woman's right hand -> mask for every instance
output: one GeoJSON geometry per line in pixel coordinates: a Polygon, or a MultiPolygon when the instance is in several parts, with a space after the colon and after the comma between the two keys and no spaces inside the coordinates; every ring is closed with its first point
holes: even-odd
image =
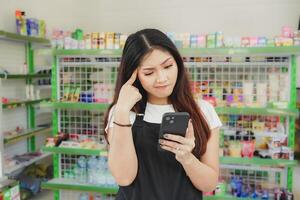
{"type": "Polygon", "coordinates": [[[135,81],[137,77],[137,69],[136,69],[131,76],[127,82],[121,87],[117,103],[116,105],[116,109],[121,110],[127,112],[127,111],[129,112],[138,101],[142,99],[142,96],[137,88],[133,86],[133,84],[135,81]]]}

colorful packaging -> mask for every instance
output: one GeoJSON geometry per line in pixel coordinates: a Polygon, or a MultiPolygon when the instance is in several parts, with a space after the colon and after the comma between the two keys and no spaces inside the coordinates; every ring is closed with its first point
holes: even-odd
{"type": "Polygon", "coordinates": [[[106,46],[105,44],[104,48],[106,47],[108,49],[114,49],[114,39],[115,37],[114,32],[108,32],[104,35],[106,36],[105,40],[106,46]]]}
{"type": "Polygon", "coordinates": [[[283,46],[283,42],[284,38],[279,36],[280,37],[276,37],[275,36],[274,41],[276,47],[283,46]]]}
{"type": "Polygon", "coordinates": [[[292,46],[293,44],[293,38],[283,38],[282,41],[282,46],[292,46]]]}
{"type": "Polygon", "coordinates": [[[83,40],[78,40],[78,48],[81,49],[85,49],[85,41],[83,40]]]}
{"type": "Polygon", "coordinates": [[[256,37],[251,37],[249,39],[250,41],[250,45],[248,46],[253,47],[257,47],[258,43],[258,38],[256,37]]]}
{"type": "Polygon", "coordinates": [[[206,48],[206,35],[202,34],[200,34],[199,36],[198,34],[197,41],[197,47],[200,48],[206,48]]]}
{"type": "Polygon", "coordinates": [[[267,105],[267,83],[257,83],[256,86],[256,96],[257,94],[256,98],[257,102],[259,105],[259,106],[264,107],[267,105]]]}
{"type": "Polygon", "coordinates": [[[190,36],[190,47],[193,48],[197,48],[197,35],[193,34],[190,36]]]}
{"type": "Polygon", "coordinates": [[[105,42],[106,34],[103,32],[102,31],[99,35],[98,41],[99,49],[105,49],[106,47],[106,40],[105,42]]]}
{"type": "Polygon", "coordinates": [[[190,34],[188,33],[184,33],[183,36],[183,46],[181,47],[185,48],[189,48],[190,46],[190,34]]]}
{"type": "Polygon", "coordinates": [[[114,49],[120,49],[120,39],[121,33],[115,33],[114,38],[114,49]]]}
{"type": "Polygon", "coordinates": [[[39,20],[39,33],[38,31],[39,37],[44,38],[46,37],[46,24],[44,20],[39,20]]]}
{"type": "Polygon", "coordinates": [[[91,34],[91,38],[92,46],[91,44],[92,49],[98,49],[99,47],[98,41],[99,39],[99,33],[98,32],[94,32],[91,34]]]}
{"type": "Polygon", "coordinates": [[[92,41],[91,34],[86,34],[85,33],[84,38],[85,49],[92,49],[92,41]]]}
{"type": "Polygon", "coordinates": [[[293,37],[293,31],[291,27],[287,26],[283,26],[282,28],[281,35],[282,33],[282,37],[291,38],[293,37]]]}
{"type": "Polygon", "coordinates": [[[128,35],[122,34],[121,33],[120,40],[120,48],[123,49],[125,45],[125,43],[127,39],[128,35]]]}
{"type": "Polygon", "coordinates": [[[17,33],[23,35],[27,35],[27,29],[26,25],[25,12],[20,10],[16,10],[15,13],[16,21],[17,33]]]}
{"type": "Polygon", "coordinates": [[[233,42],[234,44],[234,41],[232,37],[228,37],[224,39],[224,43],[225,47],[226,47],[230,48],[234,46],[233,42]]]}
{"type": "Polygon", "coordinates": [[[183,41],[184,35],[181,33],[176,33],[175,36],[175,44],[177,48],[183,48],[183,41]]]}
{"type": "Polygon", "coordinates": [[[215,36],[216,40],[216,47],[219,48],[224,46],[224,37],[222,32],[216,32],[216,38],[215,36]]]}
{"type": "Polygon", "coordinates": [[[255,140],[251,140],[247,141],[242,141],[242,157],[254,158],[253,157],[255,149],[255,140]]]}
{"type": "Polygon", "coordinates": [[[249,47],[250,45],[250,38],[248,37],[242,37],[241,42],[241,46],[244,47],[249,47]]]}
{"type": "Polygon", "coordinates": [[[251,106],[253,103],[253,95],[254,83],[249,81],[250,82],[243,82],[243,96],[244,104],[247,106],[251,106]]]}
{"type": "Polygon", "coordinates": [[[271,38],[268,38],[267,41],[267,46],[270,47],[274,47],[275,45],[275,39],[271,38]]]}
{"type": "Polygon", "coordinates": [[[298,30],[299,31],[295,31],[294,34],[294,45],[296,46],[300,46],[300,31],[298,30]]]}
{"type": "Polygon", "coordinates": [[[265,37],[258,37],[258,42],[257,46],[260,47],[265,47],[267,44],[267,38],[265,37]]]}
{"type": "Polygon", "coordinates": [[[216,34],[208,34],[207,37],[207,48],[215,48],[216,46],[216,34]]]}
{"type": "Polygon", "coordinates": [[[241,141],[229,141],[229,155],[232,157],[241,157],[241,154],[242,146],[240,142],[241,141]]]}
{"type": "Polygon", "coordinates": [[[72,47],[71,42],[72,44],[72,38],[70,37],[65,37],[64,40],[64,49],[71,49],[72,47]]]}

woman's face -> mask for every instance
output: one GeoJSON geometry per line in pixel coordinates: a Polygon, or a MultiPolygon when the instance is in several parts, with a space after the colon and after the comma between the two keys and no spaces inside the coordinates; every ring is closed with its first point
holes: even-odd
{"type": "Polygon", "coordinates": [[[138,77],[143,87],[148,93],[148,102],[155,104],[168,104],[168,98],[171,94],[176,83],[178,72],[178,68],[176,62],[173,57],[169,52],[160,50],[159,49],[155,49],[147,55],[145,57],[138,68],[138,77]]]}

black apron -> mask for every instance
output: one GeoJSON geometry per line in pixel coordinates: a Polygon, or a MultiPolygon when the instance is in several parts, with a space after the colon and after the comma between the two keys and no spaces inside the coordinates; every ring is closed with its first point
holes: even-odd
{"type": "Polygon", "coordinates": [[[136,178],[130,186],[120,186],[119,190],[117,194],[116,200],[202,200],[202,192],[195,188],[186,174],[181,164],[176,159],[173,153],[165,151],[158,151],[158,141],[160,124],[145,122],[143,119],[143,115],[137,115],[134,123],[132,129],[133,138],[138,161],[138,170],[136,178]]]}

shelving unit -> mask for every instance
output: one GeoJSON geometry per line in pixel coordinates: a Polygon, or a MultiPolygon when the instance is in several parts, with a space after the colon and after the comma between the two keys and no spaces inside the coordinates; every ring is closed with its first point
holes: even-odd
{"type": "MultiPolygon", "coordinates": [[[[261,47],[259,48],[227,48],[205,49],[180,49],[186,66],[190,73],[194,90],[195,98],[215,97],[216,110],[225,126],[221,129],[221,142],[228,136],[235,134],[237,130],[242,131],[252,130],[258,138],[263,137],[271,137],[275,135],[288,136],[288,147],[294,149],[295,118],[300,114],[296,107],[295,95],[296,71],[296,57],[300,52],[300,47],[261,47]],[[248,95],[239,94],[245,99],[252,99],[254,106],[243,103],[235,105],[229,105],[226,99],[231,93],[218,89],[222,87],[232,89],[243,89],[242,85],[234,84],[239,81],[253,82],[253,94],[248,95]],[[241,117],[244,121],[247,116],[259,120],[267,126],[270,119],[279,119],[280,126],[276,131],[272,129],[254,130],[252,125],[248,128],[236,126],[238,123],[231,120],[230,116],[241,117]],[[264,102],[262,95],[257,93],[258,85],[269,87],[271,78],[278,77],[286,87],[281,92],[285,94],[280,96],[279,92],[272,96],[264,94],[267,98],[265,104],[258,105],[258,101],[264,102]]],[[[121,55],[122,50],[52,50],[55,65],[52,70],[52,83],[54,83],[52,90],[52,103],[41,103],[41,107],[50,107],[54,108],[53,117],[53,134],[57,136],[57,132],[84,134],[81,130],[102,130],[94,135],[99,142],[103,136],[97,134],[103,132],[102,114],[106,110],[113,95],[113,90],[116,78],[117,69],[121,55]],[[102,125],[95,128],[87,128],[88,120],[83,120],[88,116],[94,116],[95,114],[101,118],[96,120],[102,125]],[[71,88],[78,91],[76,100],[68,98],[71,88]],[[95,103],[87,94],[94,93],[95,103]],[[103,93],[98,94],[98,88],[102,89],[103,93]],[[81,98],[81,94],[86,96],[81,98]]],[[[258,185],[265,181],[271,182],[273,187],[278,186],[292,189],[292,167],[298,163],[292,159],[255,158],[220,156],[220,161],[222,173],[226,180],[230,180],[230,173],[243,177],[244,181],[250,184],[258,185]],[[264,171],[264,177],[259,176],[264,171]],[[254,178],[248,179],[254,174],[254,178]],[[237,173],[243,171],[242,175],[237,173]],[[246,171],[250,173],[245,176],[246,171]]],[[[44,147],[43,152],[53,152],[54,170],[55,179],[43,184],[44,188],[53,189],[55,193],[55,199],[62,199],[66,190],[80,190],[108,194],[113,194],[118,190],[106,190],[103,186],[92,187],[87,182],[82,188],[66,177],[66,169],[70,170],[73,166],[65,166],[64,162],[76,164],[80,155],[87,157],[105,155],[104,151],[100,150],[78,149],[58,147],[44,147]]],[[[206,196],[205,199],[240,199],[228,194],[219,196],[206,196]]],[[[272,195],[274,191],[269,188],[268,192],[272,195]]]]}
{"type": "Polygon", "coordinates": [[[36,48],[50,47],[50,41],[46,39],[20,35],[0,30],[0,50],[1,54],[0,59],[0,96],[2,100],[0,104],[0,128],[1,134],[0,141],[0,160],[0,177],[5,179],[6,177],[13,178],[15,173],[19,173],[24,168],[45,158],[49,158],[51,154],[49,153],[43,153],[38,156],[34,156],[28,161],[17,164],[6,166],[4,157],[9,158],[20,154],[31,153],[39,151],[39,145],[41,138],[43,141],[42,135],[50,134],[52,129],[50,125],[51,124],[43,125],[43,123],[51,123],[51,121],[44,121],[41,119],[37,119],[38,115],[38,104],[42,102],[46,102],[50,100],[49,96],[43,94],[39,99],[34,98],[26,99],[25,90],[25,85],[31,84],[40,79],[50,78],[51,74],[39,73],[36,72],[35,59],[35,52],[36,48]],[[17,126],[19,130],[14,130],[17,126]]]}
{"type": "MultiPolygon", "coordinates": [[[[192,87],[197,97],[210,101],[214,104],[223,124],[220,134],[220,146],[223,151],[220,160],[221,167],[220,182],[225,181],[226,185],[238,184],[243,185],[240,190],[251,187],[250,191],[263,192],[269,195],[271,199],[275,196],[275,188],[282,187],[292,191],[293,171],[292,167],[297,164],[291,153],[286,153],[282,149],[294,151],[295,120],[299,113],[296,107],[295,95],[296,85],[296,57],[300,52],[300,47],[269,47],[265,48],[244,48],[230,49],[226,48],[216,49],[183,50],[187,67],[192,75],[192,87]],[[254,149],[260,156],[252,158],[254,149]],[[275,144],[283,147],[274,147],[275,140],[281,142],[275,144]],[[255,175],[262,172],[266,175],[262,177],[255,175]],[[242,180],[239,184],[235,178],[242,180]]],[[[237,191],[221,191],[221,196],[208,196],[204,199],[241,199],[231,195],[237,191]]]]}

